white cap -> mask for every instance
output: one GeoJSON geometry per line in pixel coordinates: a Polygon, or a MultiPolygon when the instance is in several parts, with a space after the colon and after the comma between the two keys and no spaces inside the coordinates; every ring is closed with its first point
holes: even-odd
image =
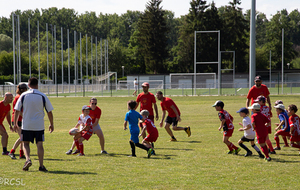
{"type": "Polygon", "coordinates": [[[278,108],[284,110],[285,108],[286,107],[282,104],[277,104],[279,105],[274,106],[274,108],[278,108]]]}
{"type": "Polygon", "coordinates": [[[247,108],[250,109],[252,109],[259,110],[261,106],[259,105],[261,104],[255,103],[251,106],[247,108]]]}

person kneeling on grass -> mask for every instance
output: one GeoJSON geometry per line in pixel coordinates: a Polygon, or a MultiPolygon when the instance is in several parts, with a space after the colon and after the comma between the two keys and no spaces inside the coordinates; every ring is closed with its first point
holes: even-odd
{"type": "Polygon", "coordinates": [[[148,157],[149,159],[150,157],[152,152],[152,148],[149,148],[144,145],[139,143],[139,128],[138,123],[140,118],[144,123],[144,120],[142,116],[136,111],[135,110],[137,103],[136,101],[131,100],[127,102],[129,111],[128,111],[125,116],[124,126],[124,130],[127,130],[127,122],[129,122],[129,128],[131,136],[129,142],[131,147],[132,155],[128,156],[131,157],[136,157],[135,150],[135,146],[136,146],[147,151],[148,157]]]}
{"type": "Polygon", "coordinates": [[[74,139],[74,141],[77,148],[75,154],[79,153],[78,156],[84,156],[84,150],[83,143],[81,143],[85,140],[89,140],[89,139],[92,135],[93,134],[92,121],[91,117],[89,115],[91,108],[85,105],[85,106],[82,107],[82,112],[83,112],[79,117],[77,125],[74,127],[77,128],[81,125],[84,127],[75,134],[74,139]]]}
{"type": "Polygon", "coordinates": [[[242,123],[239,123],[239,125],[244,126],[238,130],[240,131],[244,131],[244,135],[238,142],[239,146],[243,148],[243,149],[247,151],[248,152],[244,155],[245,157],[250,156],[252,155],[252,151],[251,151],[242,143],[245,142],[250,142],[252,147],[256,150],[259,155],[259,157],[264,158],[264,156],[254,142],[255,137],[255,133],[251,124],[251,119],[248,117],[249,111],[247,108],[243,107],[243,108],[236,112],[239,113],[241,117],[243,117],[242,123]]]}
{"type": "Polygon", "coordinates": [[[300,148],[300,121],[299,116],[295,114],[298,110],[296,105],[292,104],[288,106],[288,116],[291,116],[289,117],[290,131],[291,137],[290,139],[291,147],[298,148],[300,148]]]}
{"type": "MultiPolygon", "coordinates": [[[[149,143],[155,143],[157,139],[159,135],[158,136],[158,131],[156,127],[152,121],[153,120],[148,119],[149,113],[149,111],[147,110],[142,110],[140,114],[142,115],[144,120],[145,120],[142,124],[143,128],[139,136],[140,137],[147,129],[148,136],[143,139],[142,144],[143,144],[148,148],[152,148],[153,150],[152,144],[149,143]]],[[[151,154],[155,154],[155,153],[154,149],[151,154]]]]}
{"type": "MultiPolygon", "coordinates": [[[[279,139],[279,135],[283,136],[283,139],[287,139],[285,137],[291,138],[290,137],[290,133],[289,118],[286,111],[285,112],[285,107],[283,104],[279,104],[273,107],[276,108],[276,112],[277,112],[280,123],[276,123],[274,124],[278,127],[275,128],[276,133],[273,135],[275,136],[274,139],[276,142],[276,147],[273,149],[277,150],[281,150],[279,139]],[[281,128],[282,126],[282,130],[281,128]]],[[[289,146],[286,140],[284,140],[285,145],[283,146],[285,147],[289,147],[289,146]]]]}
{"type": "Polygon", "coordinates": [[[234,126],[232,122],[233,121],[233,117],[225,110],[223,109],[224,107],[224,103],[221,101],[219,100],[215,102],[215,104],[211,107],[215,107],[216,111],[219,111],[218,115],[221,122],[221,124],[219,128],[218,127],[219,131],[223,128],[223,141],[227,146],[229,150],[228,154],[233,154],[233,153],[237,155],[238,153],[241,149],[237,147],[232,143],[229,140],[229,139],[232,135],[234,130],[234,126]]]}
{"type": "Polygon", "coordinates": [[[257,140],[260,145],[262,151],[265,155],[266,156],[265,160],[267,161],[271,161],[271,157],[269,157],[269,153],[268,149],[266,145],[266,141],[268,140],[268,127],[270,124],[271,120],[260,112],[260,107],[261,107],[258,103],[254,103],[251,107],[248,107],[248,109],[251,109],[253,113],[251,117],[252,125],[254,129],[256,132],[257,140]]]}

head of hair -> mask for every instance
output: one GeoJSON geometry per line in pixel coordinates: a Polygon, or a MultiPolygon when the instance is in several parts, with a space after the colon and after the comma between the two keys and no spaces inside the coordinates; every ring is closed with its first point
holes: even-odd
{"type": "Polygon", "coordinates": [[[32,86],[30,87],[34,86],[37,86],[38,84],[38,79],[35,77],[33,77],[29,79],[28,82],[28,86],[32,86]]]}
{"type": "Polygon", "coordinates": [[[27,88],[21,88],[20,84],[17,86],[16,93],[20,95],[24,92],[27,91],[27,88]]]}
{"type": "Polygon", "coordinates": [[[95,101],[96,101],[98,100],[94,97],[93,96],[90,100],[90,102],[94,100],[95,101]]]}
{"type": "Polygon", "coordinates": [[[128,106],[131,108],[129,109],[134,109],[136,107],[137,103],[137,102],[133,100],[129,100],[131,101],[128,101],[128,106]]]}
{"type": "Polygon", "coordinates": [[[160,91],[156,91],[158,92],[156,94],[162,95],[164,94],[160,91]]]}
{"type": "Polygon", "coordinates": [[[295,114],[298,110],[297,106],[293,104],[292,104],[287,107],[291,108],[289,109],[295,112],[295,114]]]}
{"type": "Polygon", "coordinates": [[[142,110],[140,114],[145,116],[148,117],[150,113],[149,112],[148,110],[142,110]]]}
{"type": "Polygon", "coordinates": [[[134,79],[137,80],[137,78],[134,79]]]}

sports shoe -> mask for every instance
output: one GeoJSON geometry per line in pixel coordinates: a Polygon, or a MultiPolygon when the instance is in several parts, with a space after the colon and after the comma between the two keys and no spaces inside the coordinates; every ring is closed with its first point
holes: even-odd
{"type": "Polygon", "coordinates": [[[271,157],[268,157],[264,159],[268,162],[269,161],[271,161],[271,157]]]}
{"type": "Polygon", "coordinates": [[[130,155],[127,157],[136,157],[136,155],[130,155]]]}
{"type": "Polygon", "coordinates": [[[233,154],[234,152],[234,150],[230,150],[232,151],[227,152],[227,154],[233,154]]]}
{"type": "Polygon", "coordinates": [[[27,160],[29,161],[26,161],[23,167],[24,172],[25,171],[28,171],[29,168],[32,164],[31,160],[27,160]]]}
{"type": "Polygon", "coordinates": [[[238,155],[238,153],[242,150],[240,148],[236,148],[238,149],[234,150],[234,154],[237,155],[238,155]]]}
{"type": "Polygon", "coordinates": [[[80,153],[76,156],[85,156],[85,154],[80,153]]]}
{"type": "Polygon", "coordinates": [[[191,131],[189,126],[187,126],[187,129],[186,127],[185,131],[188,135],[189,138],[191,135],[191,131]]]}
{"type": "Polygon", "coordinates": [[[108,154],[107,151],[103,150],[102,152],[101,150],[101,154],[108,154]]]}
{"type": "Polygon", "coordinates": [[[26,159],[25,155],[21,156],[20,155],[19,159],[26,159]]]}
{"type": "Polygon", "coordinates": [[[275,149],[274,151],[271,151],[268,153],[272,154],[276,154],[275,149]]]}
{"type": "Polygon", "coordinates": [[[289,147],[289,145],[285,145],[282,147],[289,147]]]}
{"type": "Polygon", "coordinates": [[[279,147],[275,147],[274,150],[281,150],[281,148],[279,147]]]}
{"type": "Polygon", "coordinates": [[[152,150],[151,154],[153,155],[157,155],[156,154],[154,150],[152,150]]]}
{"type": "Polygon", "coordinates": [[[254,153],[250,152],[247,152],[244,156],[245,157],[250,156],[254,153]]]}
{"type": "Polygon", "coordinates": [[[77,149],[71,154],[74,155],[79,153],[81,152],[77,149]]]}
{"type": "Polygon", "coordinates": [[[177,139],[176,138],[172,139],[174,138],[171,138],[170,141],[177,141],[177,139]]]}
{"type": "Polygon", "coordinates": [[[7,151],[6,152],[2,152],[2,155],[7,155],[11,152],[7,151]]]}
{"type": "Polygon", "coordinates": [[[71,149],[66,152],[67,155],[71,155],[72,154],[72,150],[71,149]]]}
{"type": "Polygon", "coordinates": [[[11,157],[11,159],[16,159],[15,154],[14,153],[10,153],[7,155],[11,157]]]}
{"type": "Polygon", "coordinates": [[[260,152],[259,157],[264,159],[266,157],[261,153],[260,152]]]}
{"type": "Polygon", "coordinates": [[[148,154],[148,158],[152,157],[151,156],[152,150],[154,149],[150,148],[147,153],[148,154]]]}
{"type": "Polygon", "coordinates": [[[47,172],[48,170],[44,167],[46,166],[41,166],[43,167],[39,167],[39,171],[47,172]]]}

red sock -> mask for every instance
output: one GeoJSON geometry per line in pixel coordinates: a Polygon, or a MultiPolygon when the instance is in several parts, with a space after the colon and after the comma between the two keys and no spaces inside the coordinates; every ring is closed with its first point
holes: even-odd
{"type": "Polygon", "coordinates": [[[274,151],[271,141],[268,139],[266,142],[266,143],[272,153],[274,151]]]}
{"type": "Polygon", "coordinates": [[[11,149],[10,153],[15,153],[15,150],[13,149],[11,149]]]}
{"type": "Polygon", "coordinates": [[[230,145],[231,148],[236,150],[237,148],[232,142],[230,145]]]}
{"type": "Polygon", "coordinates": [[[20,157],[24,156],[24,151],[20,149],[19,153],[20,151],[20,157]]]}
{"type": "Polygon", "coordinates": [[[74,141],[76,146],[78,150],[80,150],[79,143],[77,139],[75,140],[74,141]]]}
{"type": "Polygon", "coordinates": [[[298,148],[300,148],[300,145],[296,144],[291,144],[291,147],[298,148]]]}
{"type": "Polygon", "coordinates": [[[277,136],[275,136],[274,139],[276,141],[276,145],[279,149],[280,146],[279,141],[279,137],[277,136]]]}
{"type": "Polygon", "coordinates": [[[285,145],[285,146],[289,146],[287,142],[287,140],[286,136],[281,137],[283,138],[285,145]]]}
{"type": "Polygon", "coordinates": [[[234,150],[229,146],[231,145],[227,145],[230,151],[234,150]]]}
{"type": "Polygon", "coordinates": [[[266,145],[262,147],[261,148],[261,149],[265,155],[267,159],[269,156],[268,149],[266,145]]]}
{"type": "Polygon", "coordinates": [[[79,143],[79,148],[81,149],[79,149],[81,154],[85,154],[83,152],[83,143],[79,143]]]}

